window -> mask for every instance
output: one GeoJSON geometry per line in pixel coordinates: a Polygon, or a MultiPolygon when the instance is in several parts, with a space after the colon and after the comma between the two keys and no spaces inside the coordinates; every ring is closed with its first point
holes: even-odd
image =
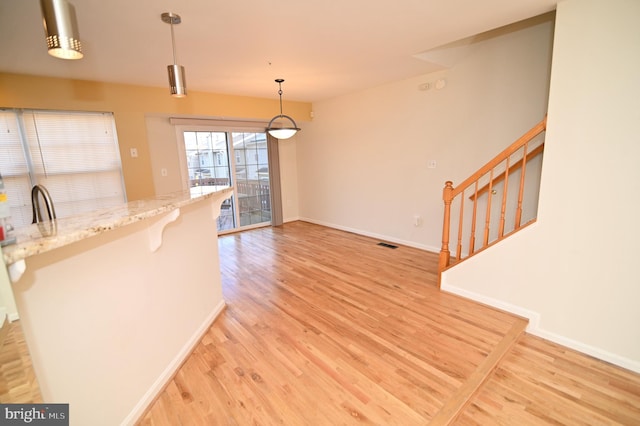
{"type": "Polygon", "coordinates": [[[244,228],[269,225],[272,219],[271,200],[271,184],[269,170],[269,159],[267,151],[267,134],[262,130],[246,129],[246,131],[235,131],[218,127],[202,127],[181,126],[180,133],[184,142],[184,157],[189,187],[216,185],[233,185],[235,189],[233,197],[223,203],[218,221],[218,231],[222,232],[244,228]]]}
{"type": "Polygon", "coordinates": [[[14,226],[22,226],[31,223],[31,188],[37,184],[46,186],[53,200],[58,218],[125,203],[126,199],[114,119],[112,113],[0,109],[0,172],[3,177],[11,209],[11,220],[14,226]]]}
{"type": "Polygon", "coordinates": [[[233,197],[222,205],[221,214],[218,220],[218,231],[221,232],[244,227],[269,224],[271,219],[270,183],[266,133],[250,131],[242,132],[203,130],[198,131],[186,130],[183,135],[185,145],[186,163],[190,187],[206,185],[235,185],[236,191],[233,197]],[[236,157],[235,165],[229,163],[228,159],[236,157]],[[219,159],[214,166],[213,158],[219,159]]]}
{"type": "Polygon", "coordinates": [[[283,224],[278,141],[265,132],[266,122],[243,120],[229,120],[171,117],[169,122],[176,127],[177,141],[184,189],[209,185],[230,185],[234,188],[233,197],[223,202],[217,226],[219,234],[268,225],[277,226],[283,224]],[[205,169],[209,172],[196,172],[195,164],[200,164],[200,169],[205,169]],[[211,158],[206,163],[202,163],[202,158],[211,158]]]}
{"type": "Polygon", "coordinates": [[[269,166],[269,162],[267,150],[267,137],[265,132],[231,132],[235,154],[248,160],[236,165],[234,172],[237,191],[238,209],[241,227],[267,223],[271,223],[271,208],[269,166]]]}

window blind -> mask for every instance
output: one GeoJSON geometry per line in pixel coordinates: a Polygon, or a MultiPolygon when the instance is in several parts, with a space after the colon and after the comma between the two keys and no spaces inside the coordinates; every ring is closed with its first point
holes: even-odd
{"type": "Polygon", "coordinates": [[[0,174],[11,176],[8,195],[12,211],[12,220],[17,227],[31,222],[31,209],[30,188],[36,184],[45,185],[54,201],[57,217],[64,217],[121,204],[126,201],[121,165],[114,120],[112,113],[27,110],[11,110],[2,112],[7,115],[7,123],[15,122],[18,139],[16,144],[12,132],[7,132],[11,137],[0,136],[3,149],[0,164],[0,174]],[[12,161],[5,152],[5,146],[12,146],[10,156],[23,165],[10,167],[7,163],[12,161]],[[13,175],[23,179],[14,186],[13,175]],[[22,158],[18,155],[21,150],[22,158]],[[12,121],[11,114],[15,117],[12,121]]]}

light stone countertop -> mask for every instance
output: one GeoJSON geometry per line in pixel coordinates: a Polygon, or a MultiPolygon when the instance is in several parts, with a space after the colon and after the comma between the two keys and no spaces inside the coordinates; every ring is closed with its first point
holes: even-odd
{"type": "Polygon", "coordinates": [[[32,256],[42,253],[136,222],[172,211],[186,205],[227,192],[230,198],[232,194],[232,188],[227,186],[202,186],[193,188],[189,191],[179,192],[126,203],[119,206],[97,210],[96,211],[39,223],[17,228],[12,232],[12,236],[17,238],[16,243],[2,247],[4,262],[8,266],[32,256]]]}

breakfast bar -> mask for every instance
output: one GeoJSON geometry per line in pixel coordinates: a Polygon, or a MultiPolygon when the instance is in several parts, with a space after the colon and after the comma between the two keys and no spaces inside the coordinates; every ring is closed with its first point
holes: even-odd
{"type": "Polygon", "coordinates": [[[231,187],[197,187],[187,191],[137,201],[91,213],[34,224],[16,230],[17,243],[3,248],[2,253],[9,273],[22,327],[45,403],[69,403],[70,425],[101,425],[134,424],[161,390],[225,306],[223,299],[218,255],[216,221],[222,202],[233,194],[231,187]]]}

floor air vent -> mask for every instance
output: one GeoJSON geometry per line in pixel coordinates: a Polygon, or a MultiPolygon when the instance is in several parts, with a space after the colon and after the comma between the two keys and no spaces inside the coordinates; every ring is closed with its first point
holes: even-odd
{"type": "Polygon", "coordinates": [[[393,249],[395,249],[399,247],[391,244],[381,242],[377,245],[393,249]]]}

